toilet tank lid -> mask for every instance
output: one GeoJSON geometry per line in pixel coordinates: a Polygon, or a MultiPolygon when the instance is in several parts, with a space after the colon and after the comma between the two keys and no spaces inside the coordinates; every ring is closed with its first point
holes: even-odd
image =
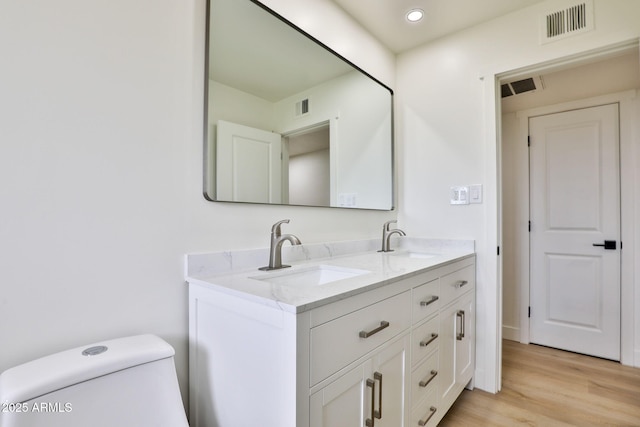
{"type": "Polygon", "coordinates": [[[75,384],[105,375],[143,364],[167,358],[173,357],[175,351],[168,343],[156,336],[148,334],[122,338],[87,345],[47,356],[9,369],[0,374],[0,402],[17,403],[24,402],[75,384]]]}

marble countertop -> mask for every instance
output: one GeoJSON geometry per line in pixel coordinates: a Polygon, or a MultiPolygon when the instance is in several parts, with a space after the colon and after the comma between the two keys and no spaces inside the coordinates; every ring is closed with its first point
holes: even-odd
{"type": "MultiPolygon", "coordinates": [[[[473,241],[469,244],[418,244],[415,239],[405,239],[394,252],[382,253],[372,250],[326,257],[312,257],[308,254],[314,248],[306,249],[307,259],[297,260],[295,256],[290,256],[293,262],[285,258],[285,263],[292,264],[290,268],[267,272],[259,270],[255,267],[239,269],[223,268],[214,269],[201,267],[193,268],[194,261],[187,259],[187,270],[186,279],[189,284],[209,288],[292,313],[299,313],[382,286],[473,255],[473,241]],[[278,280],[286,276],[291,276],[319,268],[331,270],[327,273],[344,272],[358,275],[322,284],[313,284],[295,280],[278,280]],[[431,257],[410,257],[409,253],[428,254],[431,257]]],[[[224,252],[221,259],[232,259],[234,255],[224,252]]],[[[361,244],[359,248],[366,247],[361,244]]]]}

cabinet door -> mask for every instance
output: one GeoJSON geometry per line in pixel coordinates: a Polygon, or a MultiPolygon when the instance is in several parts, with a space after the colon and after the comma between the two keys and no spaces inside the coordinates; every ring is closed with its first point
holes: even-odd
{"type": "Polygon", "coordinates": [[[456,340],[456,382],[462,387],[466,386],[473,374],[475,355],[475,305],[473,299],[474,295],[471,293],[463,297],[456,303],[458,320],[459,323],[458,328],[463,327],[463,335],[460,340],[456,340]]]}
{"type": "Polygon", "coordinates": [[[471,292],[459,298],[441,312],[440,356],[440,367],[439,374],[441,390],[441,400],[445,406],[453,402],[472,377],[474,368],[475,350],[475,313],[474,294],[471,292]]]}
{"type": "Polygon", "coordinates": [[[376,413],[374,427],[401,427],[407,425],[409,416],[409,383],[410,379],[409,358],[410,338],[406,334],[404,337],[384,347],[373,358],[374,381],[376,382],[375,409],[376,413]]]}
{"type": "Polygon", "coordinates": [[[451,399],[454,399],[453,395],[455,390],[456,368],[456,336],[459,325],[457,313],[458,307],[454,304],[441,311],[440,318],[439,351],[439,368],[438,373],[441,396],[441,402],[446,403],[451,399]]]}
{"type": "Polygon", "coordinates": [[[405,336],[389,344],[385,345],[364,363],[346,373],[310,397],[310,427],[403,427],[407,423],[409,411],[408,399],[409,371],[408,367],[409,337],[405,336]]]}
{"type": "Polygon", "coordinates": [[[353,369],[312,395],[310,399],[310,427],[365,427],[365,420],[369,413],[371,398],[373,390],[366,386],[366,381],[372,377],[372,368],[371,359],[353,369]]]}

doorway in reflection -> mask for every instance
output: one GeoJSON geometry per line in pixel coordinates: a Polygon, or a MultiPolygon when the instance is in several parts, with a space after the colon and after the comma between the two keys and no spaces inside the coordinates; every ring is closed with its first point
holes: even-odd
{"type": "Polygon", "coordinates": [[[285,203],[296,205],[325,206],[331,206],[330,141],[330,123],[325,123],[288,134],[283,136],[284,145],[283,149],[284,165],[283,170],[286,175],[283,180],[285,187],[285,203]]]}

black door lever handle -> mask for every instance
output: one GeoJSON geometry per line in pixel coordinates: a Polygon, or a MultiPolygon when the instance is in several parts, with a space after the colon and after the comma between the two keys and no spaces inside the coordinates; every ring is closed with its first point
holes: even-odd
{"type": "Polygon", "coordinates": [[[617,246],[617,242],[613,240],[605,240],[604,243],[600,244],[594,243],[593,246],[604,247],[604,249],[609,250],[616,250],[617,246]]]}

